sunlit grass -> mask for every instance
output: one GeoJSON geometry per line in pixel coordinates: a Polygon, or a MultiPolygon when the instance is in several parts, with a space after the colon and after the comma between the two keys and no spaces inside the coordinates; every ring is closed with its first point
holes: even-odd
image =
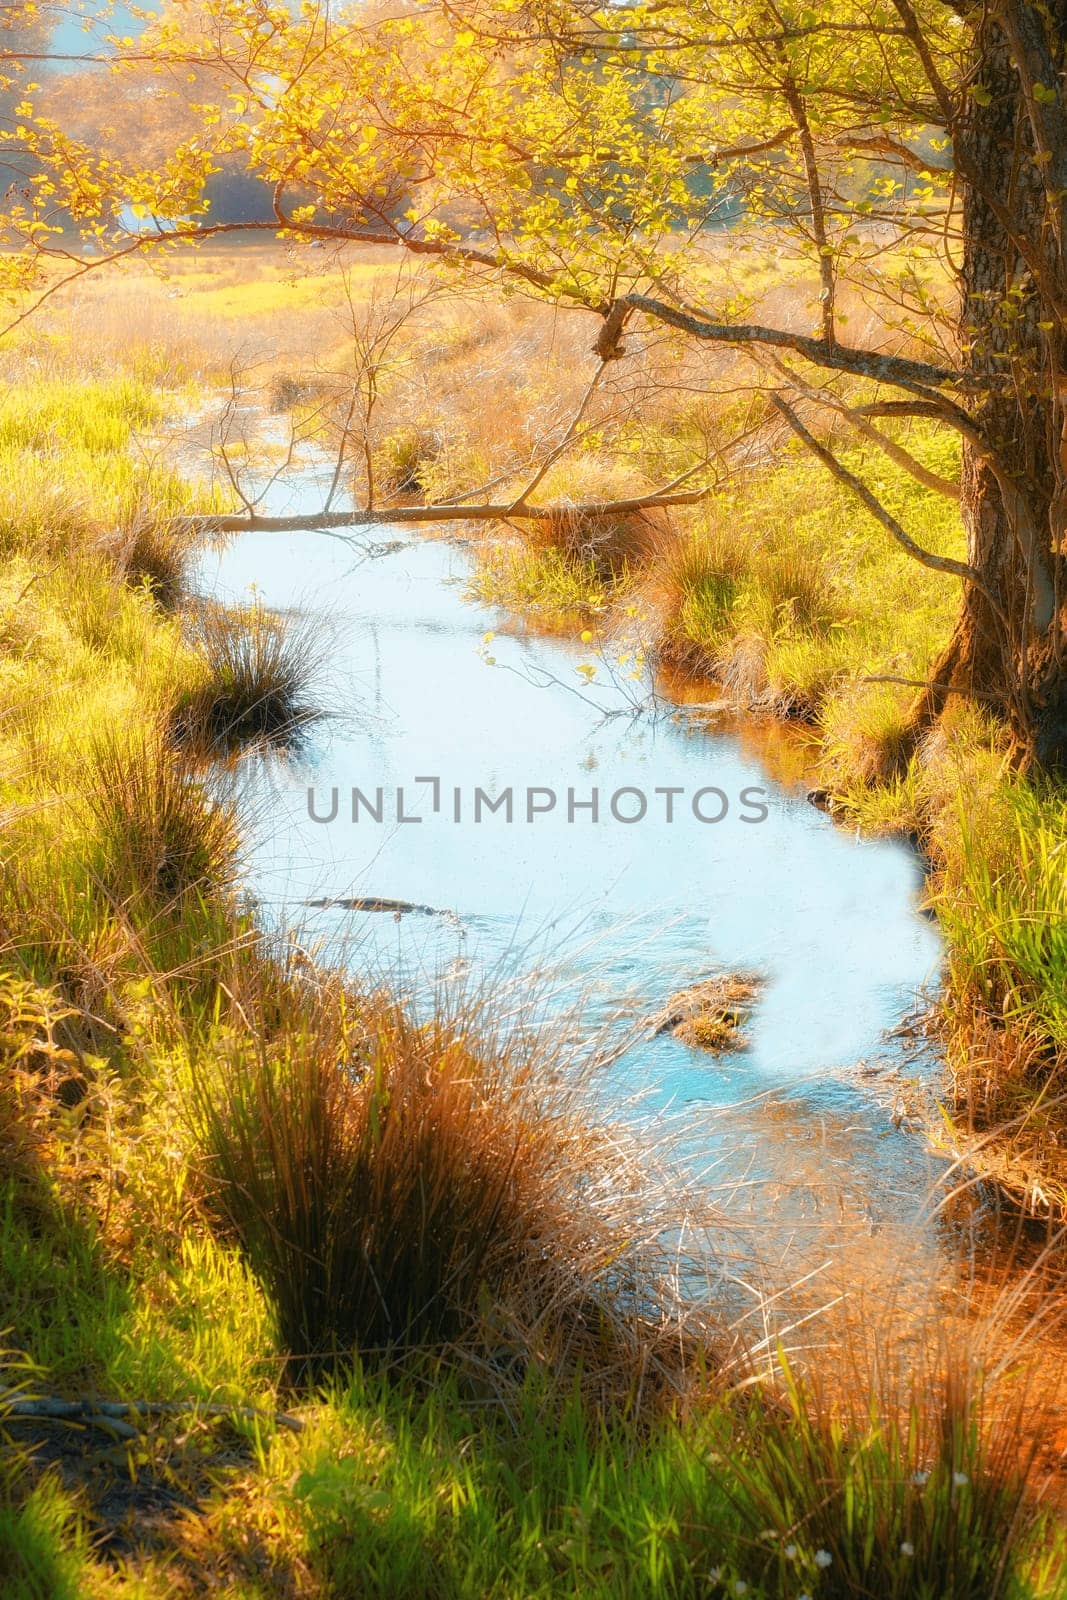
{"type": "Polygon", "coordinates": [[[606,581],[593,563],[550,546],[538,548],[519,543],[503,542],[483,552],[471,584],[471,593],[485,603],[517,611],[553,626],[564,628],[605,609],[619,586],[606,581]]]}

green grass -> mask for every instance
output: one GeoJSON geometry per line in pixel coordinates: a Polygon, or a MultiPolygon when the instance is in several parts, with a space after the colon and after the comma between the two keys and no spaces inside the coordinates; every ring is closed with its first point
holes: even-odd
{"type": "Polygon", "coordinates": [[[326,1594],[480,1600],[483,1595],[548,1600],[555,1596],[716,1598],[885,1595],[888,1600],[1003,1600],[1052,1592],[1040,1521],[1023,1515],[1017,1539],[1005,1545],[1003,1533],[1016,1508],[1018,1487],[1005,1460],[993,1473],[968,1428],[932,1406],[944,1435],[929,1442],[922,1427],[873,1416],[859,1433],[809,1423],[798,1396],[778,1417],[741,1400],[659,1422],[639,1438],[625,1421],[600,1416],[540,1378],[526,1385],[514,1417],[468,1405],[447,1375],[428,1367],[414,1387],[356,1370],[299,1439],[278,1435],[266,1460],[258,1498],[241,1510],[253,1523],[268,1516],[271,1496],[282,1495],[290,1515],[289,1536],[326,1594]]]}
{"type": "Polygon", "coordinates": [[[88,1534],[77,1507],[55,1478],[44,1478],[24,1496],[17,1493],[12,1468],[6,1468],[0,1481],[0,1566],[8,1600],[82,1600],[87,1591],[84,1580],[91,1565],[88,1534]]]}
{"type": "MultiPolygon", "coordinates": [[[[742,706],[821,719],[828,753],[848,767],[904,717],[909,695],[862,683],[867,675],[922,676],[951,627],[955,597],[952,585],[906,556],[850,493],[805,453],[789,448],[779,452],[778,465],[713,498],[656,568],[652,587],[658,601],[663,651],[678,664],[719,678],[742,706]],[[881,729],[871,708],[885,707],[881,729]]],[[[844,464],[865,477],[885,504],[935,552],[958,555],[963,540],[957,513],[949,500],[918,485],[902,468],[855,447],[839,451],[844,464]]],[[[958,451],[932,430],[915,428],[907,438],[909,449],[931,469],[950,477],[958,463],[958,451]]]]}
{"type": "Polygon", "coordinates": [[[471,584],[471,595],[488,604],[516,611],[551,626],[567,628],[605,610],[623,586],[604,578],[593,562],[573,556],[552,546],[540,548],[501,542],[483,552],[471,584]]]}
{"type": "Polygon", "coordinates": [[[974,809],[963,795],[957,797],[956,852],[946,868],[939,895],[958,988],[973,992],[988,1010],[1001,1016],[1007,1026],[1034,1030],[1056,1050],[1067,1050],[1067,796],[1050,784],[1034,787],[1006,778],[992,800],[1000,815],[991,818],[989,807],[974,809]]]}
{"type": "Polygon", "coordinates": [[[198,494],[174,473],[137,456],[131,448],[134,432],[162,424],[166,409],[159,395],[134,379],[120,378],[89,383],[56,380],[10,385],[0,405],[0,548],[7,557],[30,548],[51,559],[92,544],[104,552],[123,551],[144,523],[163,520],[195,508],[198,494]]]}

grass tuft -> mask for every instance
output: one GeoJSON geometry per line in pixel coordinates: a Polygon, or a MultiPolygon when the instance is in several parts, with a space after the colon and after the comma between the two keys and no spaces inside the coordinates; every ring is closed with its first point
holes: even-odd
{"type": "Polygon", "coordinates": [[[117,563],[125,581],[133,587],[146,586],[159,606],[166,611],[175,611],[186,595],[186,575],[191,553],[189,538],[166,523],[161,523],[148,516],[134,522],[127,536],[121,541],[117,553],[117,563]]]}
{"type": "Polygon", "coordinates": [[[1025,1593],[1026,1541],[1036,1519],[1027,1498],[1034,1453],[1019,1449],[1019,1415],[1005,1414],[986,1425],[982,1389],[970,1359],[953,1357],[941,1373],[912,1379],[903,1400],[881,1394],[868,1377],[856,1387],[864,1398],[842,1406],[801,1389],[785,1364],[785,1408],[777,1413],[761,1407],[749,1420],[748,1446],[732,1452],[729,1463],[742,1518],[740,1546],[753,1552],[744,1565],[762,1594],[816,1594],[828,1600],[850,1600],[869,1595],[883,1600],[991,1600],[1025,1593]]]}
{"type": "Polygon", "coordinates": [[[192,635],[204,668],[204,677],[181,698],[175,710],[175,729],[181,741],[191,746],[222,753],[259,742],[289,745],[326,714],[312,696],[311,684],[324,666],[325,648],[315,625],[295,615],[281,616],[258,604],[238,610],[206,605],[199,611],[192,635]]]}
{"type": "Polygon", "coordinates": [[[614,1382],[640,1382],[664,1331],[649,1267],[655,1243],[639,1226],[638,1177],[621,1139],[593,1126],[573,1077],[542,1048],[487,1031],[477,1008],[442,1004],[422,1023],[386,995],[352,996],[338,986],[295,1014],[272,1042],[256,1028],[236,1041],[228,1057],[195,1067],[189,1107],[220,1213],[277,1311],[280,1336],[298,1374],[353,1357],[458,1345],[478,1352],[501,1383],[533,1361],[584,1365],[591,1380],[614,1368],[614,1382]]]}
{"type": "Polygon", "coordinates": [[[101,732],[91,742],[82,803],[91,842],[93,871],[111,902],[118,906],[147,903],[164,907],[195,893],[210,897],[233,881],[237,846],[235,824],[230,809],[211,800],[198,774],[169,748],[159,728],[101,732]]]}

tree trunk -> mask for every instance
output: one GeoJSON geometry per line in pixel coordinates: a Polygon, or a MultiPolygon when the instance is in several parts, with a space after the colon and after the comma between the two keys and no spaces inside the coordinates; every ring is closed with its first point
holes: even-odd
{"type": "MultiPolygon", "coordinates": [[[[1056,292],[1064,281],[1062,256],[1050,219],[1044,174],[1067,149],[1040,161],[1035,151],[1031,114],[1007,32],[987,10],[975,25],[976,76],[953,133],[962,198],[961,347],[977,405],[973,414],[980,443],[964,442],[960,504],[968,539],[968,559],[983,585],[968,585],[953,637],[929,675],[932,685],[913,709],[917,733],[939,717],[954,690],[1005,714],[1020,765],[1067,766],[1067,675],[1061,649],[1060,584],[1063,475],[1060,458],[1063,424],[1060,384],[1064,339],[1060,318],[1065,302],[1056,292]]],[[[1063,63],[1063,39],[1049,40],[1035,6],[1007,0],[1019,26],[1037,28],[1057,70],[1063,63]]]]}

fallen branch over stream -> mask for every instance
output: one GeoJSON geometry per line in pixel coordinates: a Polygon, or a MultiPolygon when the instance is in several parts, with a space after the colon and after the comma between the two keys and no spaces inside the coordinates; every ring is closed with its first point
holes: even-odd
{"type": "Polygon", "coordinates": [[[158,1417],[177,1416],[224,1417],[273,1422],[294,1432],[302,1432],[305,1425],[299,1418],[283,1412],[270,1412],[247,1406],[231,1406],[217,1403],[205,1404],[192,1399],[179,1402],[136,1400],[121,1401],[99,1400],[87,1397],[69,1400],[45,1396],[28,1396],[20,1392],[0,1389],[0,1425],[12,1420],[40,1420],[78,1423],[110,1432],[121,1439],[137,1438],[142,1430],[129,1419],[134,1418],[143,1423],[158,1417]]]}
{"type": "Polygon", "coordinates": [[[311,512],[284,516],[260,515],[255,513],[194,515],[176,519],[174,526],[206,535],[255,531],[282,532],[317,531],[356,527],[460,521],[550,520],[572,518],[593,520],[610,516],[640,513],[645,510],[698,504],[710,495],[709,488],[658,494],[583,504],[533,505],[521,501],[512,503],[412,505],[377,509],[311,512]]]}

